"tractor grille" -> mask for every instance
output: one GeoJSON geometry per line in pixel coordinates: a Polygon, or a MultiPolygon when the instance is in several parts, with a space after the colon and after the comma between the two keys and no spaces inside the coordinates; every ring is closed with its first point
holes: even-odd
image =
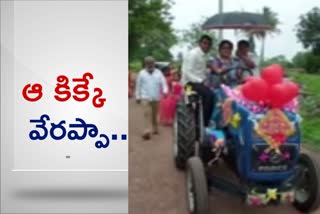
{"type": "Polygon", "coordinates": [[[264,144],[256,144],[252,146],[251,165],[251,169],[255,172],[279,172],[284,171],[291,170],[295,164],[296,161],[298,156],[298,149],[297,145],[287,143],[281,146],[280,147],[280,153],[275,152],[274,150],[272,151],[266,152],[269,147],[268,145],[264,144]]]}

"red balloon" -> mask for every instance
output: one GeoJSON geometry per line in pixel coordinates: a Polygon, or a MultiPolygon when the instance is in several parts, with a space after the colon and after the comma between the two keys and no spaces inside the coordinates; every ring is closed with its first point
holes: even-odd
{"type": "Polygon", "coordinates": [[[250,80],[256,78],[253,76],[248,76],[245,80],[245,82],[249,82],[250,80]]]}
{"type": "Polygon", "coordinates": [[[286,104],[292,99],[292,96],[288,90],[288,87],[283,83],[279,83],[273,85],[270,90],[270,97],[269,95],[271,106],[275,108],[281,108],[286,104]]]}
{"type": "Polygon", "coordinates": [[[260,78],[255,77],[251,77],[245,84],[242,88],[242,92],[245,97],[250,100],[257,102],[263,102],[267,99],[268,95],[268,85],[266,81],[260,78]]]}
{"type": "Polygon", "coordinates": [[[295,83],[291,81],[288,81],[283,84],[285,84],[288,91],[290,95],[290,99],[291,98],[290,100],[294,98],[298,96],[299,92],[299,86],[295,83]]]}
{"type": "Polygon", "coordinates": [[[245,97],[250,100],[253,100],[254,94],[253,96],[253,91],[251,90],[251,86],[250,86],[251,84],[249,80],[248,82],[247,82],[241,87],[241,91],[244,96],[245,97]]]}
{"type": "Polygon", "coordinates": [[[254,101],[258,102],[262,102],[266,100],[268,96],[268,88],[269,88],[267,83],[264,79],[258,78],[253,78],[250,80],[251,84],[251,89],[254,93],[254,101]]]}
{"type": "Polygon", "coordinates": [[[278,64],[274,64],[265,68],[261,71],[261,75],[264,80],[270,85],[275,85],[273,84],[281,83],[283,79],[284,73],[283,68],[278,64]]]}

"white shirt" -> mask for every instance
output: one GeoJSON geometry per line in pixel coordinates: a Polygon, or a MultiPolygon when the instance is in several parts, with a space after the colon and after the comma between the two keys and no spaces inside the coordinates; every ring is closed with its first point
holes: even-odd
{"type": "Polygon", "coordinates": [[[139,72],[136,82],[136,91],[135,96],[136,94],[136,99],[140,100],[141,99],[151,101],[158,101],[160,100],[161,90],[164,94],[168,93],[168,88],[165,77],[164,76],[160,70],[156,69],[151,73],[149,72],[145,69],[144,69],[139,72]]]}
{"type": "Polygon", "coordinates": [[[207,54],[206,54],[202,51],[200,47],[195,47],[197,48],[192,49],[189,53],[185,58],[182,65],[182,83],[185,84],[189,82],[196,82],[200,83],[204,81],[206,77],[207,64],[208,58],[207,54]]]}

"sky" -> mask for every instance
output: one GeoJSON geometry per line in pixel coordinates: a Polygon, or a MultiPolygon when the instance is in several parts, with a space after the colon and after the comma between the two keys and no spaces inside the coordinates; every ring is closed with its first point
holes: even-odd
{"type": "MultiPolygon", "coordinates": [[[[303,50],[302,44],[298,42],[295,31],[296,25],[299,21],[299,16],[306,13],[316,6],[320,6],[320,0],[223,0],[223,11],[226,12],[236,11],[257,12],[262,12],[262,8],[266,6],[270,7],[274,12],[278,13],[278,18],[281,23],[279,26],[281,33],[277,35],[267,37],[265,43],[265,57],[268,58],[279,55],[285,55],[289,60],[299,51],[303,50]]],[[[173,24],[173,28],[176,30],[188,29],[192,23],[196,23],[200,21],[205,17],[209,17],[218,13],[218,0],[174,0],[175,4],[171,7],[171,13],[174,17],[173,24]]],[[[228,39],[234,42],[245,37],[240,34],[236,35],[233,30],[224,30],[223,33],[224,39],[228,39]]],[[[186,50],[184,47],[176,46],[172,48],[172,52],[175,56],[180,51],[184,53],[186,50]]],[[[256,52],[260,53],[261,42],[256,39],[256,52]]]]}

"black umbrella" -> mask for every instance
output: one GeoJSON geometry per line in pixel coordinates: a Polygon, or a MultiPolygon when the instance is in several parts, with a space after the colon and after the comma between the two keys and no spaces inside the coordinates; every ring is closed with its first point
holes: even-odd
{"type": "Polygon", "coordinates": [[[243,12],[226,12],[228,13],[217,14],[206,20],[202,27],[204,30],[217,29],[236,29],[257,30],[266,30],[271,29],[271,25],[268,25],[267,21],[263,15],[262,14],[243,12]]]}

